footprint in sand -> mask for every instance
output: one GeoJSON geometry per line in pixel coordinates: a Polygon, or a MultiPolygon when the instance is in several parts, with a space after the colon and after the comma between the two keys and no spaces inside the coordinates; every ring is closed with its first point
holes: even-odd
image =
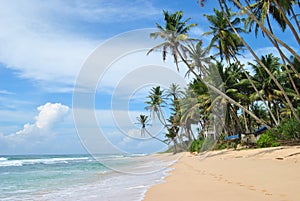
{"type": "Polygon", "coordinates": [[[244,187],[245,185],[243,183],[239,182],[235,183],[241,187],[244,187]]]}
{"type": "Polygon", "coordinates": [[[265,195],[269,196],[273,195],[270,193],[265,193],[265,195]]]}
{"type": "Polygon", "coordinates": [[[256,191],[257,189],[253,186],[251,185],[247,187],[249,190],[256,191]]]}

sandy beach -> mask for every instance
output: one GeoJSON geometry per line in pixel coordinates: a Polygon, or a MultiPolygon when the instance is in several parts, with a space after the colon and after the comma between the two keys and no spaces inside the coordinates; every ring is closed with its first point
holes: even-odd
{"type": "Polygon", "coordinates": [[[300,200],[300,146],[292,147],[280,147],[237,151],[231,150],[213,151],[205,154],[195,155],[188,153],[180,153],[181,155],[177,162],[173,165],[173,169],[163,183],[151,187],[147,192],[143,201],[154,201],[161,200],[180,201],[187,200],[191,201],[195,200],[222,201],[226,200],[235,201],[259,200],[290,201],[296,201],[300,200]]]}

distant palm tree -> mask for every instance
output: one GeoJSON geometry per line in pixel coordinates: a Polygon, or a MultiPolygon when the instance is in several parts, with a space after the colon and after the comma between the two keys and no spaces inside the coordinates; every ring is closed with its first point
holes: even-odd
{"type": "Polygon", "coordinates": [[[152,138],[157,140],[163,143],[169,145],[167,144],[170,144],[165,141],[160,139],[155,136],[152,135],[146,128],[146,126],[150,125],[150,120],[148,116],[146,115],[141,114],[141,115],[137,117],[137,124],[141,125],[141,136],[145,136],[145,134],[147,134],[152,138]]]}
{"type": "Polygon", "coordinates": [[[209,49],[207,48],[202,48],[202,41],[200,41],[196,43],[196,46],[194,42],[192,42],[188,43],[184,49],[183,47],[184,52],[190,59],[190,67],[186,73],[185,76],[189,76],[192,72],[191,73],[192,70],[196,72],[201,76],[207,77],[208,75],[208,68],[211,61],[211,58],[209,54],[209,49]]]}
{"type": "Polygon", "coordinates": [[[147,98],[150,100],[146,101],[146,103],[148,106],[145,107],[146,110],[150,110],[151,112],[151,116],[154,120],[155,117],[158,117],[159,121],[165,126],[168,124],[166,123],[162,109],[163,105],[165,102],[163,95],[163,90],[159,87],[161,86],[158,86],[156,87],[151,88],[150,93],[150,94],[147,98]]]}
{"type": "Polygon", "coordinates": [[[169,97],[170,97],[172,107],[171,110],[172,111],[171,118],[170,117],[171,121],[170,122],[172,126],[180,126],[181,124],[181,115],[182,117],[179,100],[184,94],[184,92],[183,92],[178,84],[172,83],[167,91],[166,96],[169,97]]]}

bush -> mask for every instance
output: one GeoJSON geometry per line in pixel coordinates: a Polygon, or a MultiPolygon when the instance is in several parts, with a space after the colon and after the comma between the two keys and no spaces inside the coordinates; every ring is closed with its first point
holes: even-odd
{"type": "Polygon", "coordinates": [[[222,142],[223,143],[220,143],[216,145],[216,149],[219,150],[226,149],[227,148],[227,144],[222,142]]]}
{"type": "Polygon", "coordinates": [[[203,141],[205,140],[194,140],[191,144],[189,148],[189,151],[192,152],[198,152],[199,153],[201,148],[203,144],[203,141]]]}
{"type": "Polygon", "coordinates": [[[257,146],[260,148],[269,147],[275,147],[280,145],[280,144],[276,139],[275,135],[271,132],[270,131],[266,131],[266,133],[262,134],[259,138],[257,142],[257,146]]]}
{"type": "Polygon", "coordinates": [[[278,128],[278,132],[282,134],[282,138],[283,136],[284,140],[287,140],[300,139],[300,125],[294,117],[284,122],[282,122],[278,128]]]}

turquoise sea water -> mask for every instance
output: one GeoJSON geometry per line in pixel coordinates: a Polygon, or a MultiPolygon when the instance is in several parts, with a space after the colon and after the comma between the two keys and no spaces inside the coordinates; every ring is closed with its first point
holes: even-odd
{"type": "Polygon", "coordinates": [[[113,201],[122,200],[127,201],[141,200],[148,187],[162,181],[162,179],[166,174],[168,165],[174,161],[163,161],[147,157],[112,155],[98,156],[96,159],[88,155],[36,155],[30,156],[0,156],[0,200],[89,200],[109,200],[113,201]]]}

